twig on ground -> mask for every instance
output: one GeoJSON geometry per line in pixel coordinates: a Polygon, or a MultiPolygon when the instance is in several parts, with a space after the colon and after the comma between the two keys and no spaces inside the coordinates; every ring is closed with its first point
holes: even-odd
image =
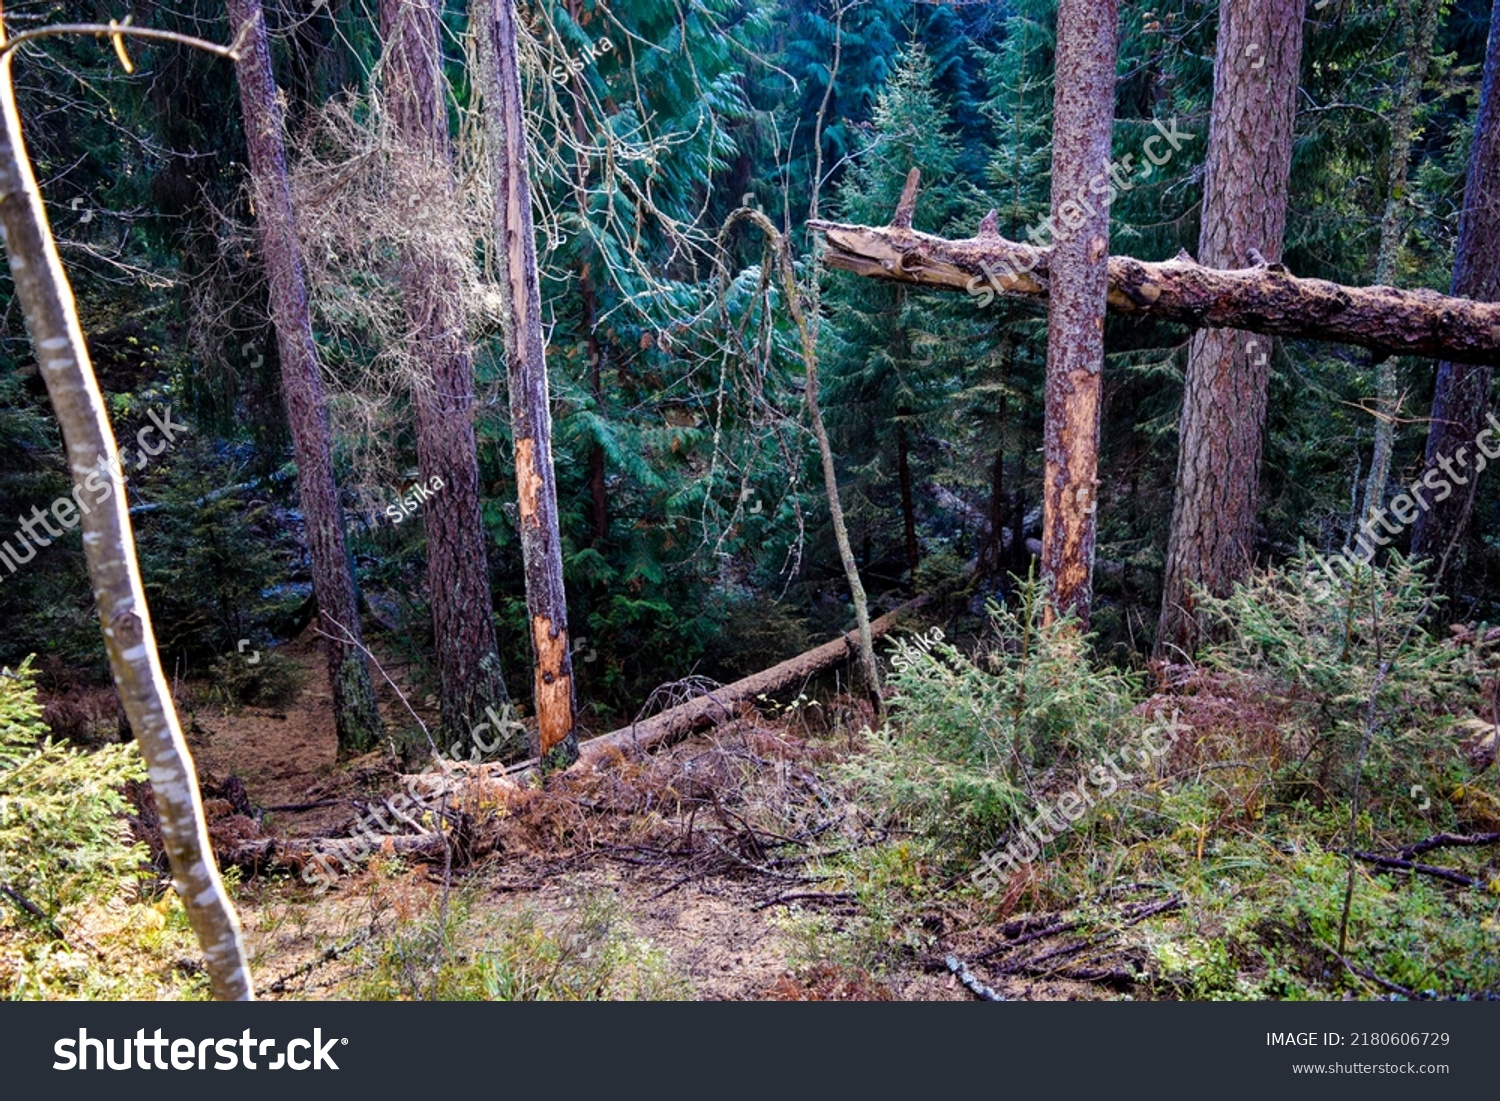
{"type": "Polygon", "coordinates": [[[65,942],[66,938],[59,927],[55,923],[42,909],[8,884],[0,883],[0,893],[9,899],[22,910],[43,925],[54,939],[65,942]]]}
{"type": "Polygon", "coordinates": [[[1421,1000],[1421,995],[1406,987],[1383,978],[1371,970],[1355,965],[1344,956],[1330,947],[1319,942],[1319,946],[1336,958],[1346,970],[1389,991],[1414,1000],[1421,1000]]]}
{"type": "Polygon", "coordinates": [[[978,979],[963,962],[953,955],[948,954],[944,961],[948,969],[979,999],[994,1002],[999,1002],[1007,1000],[993,989],[978,979]]]}
{"type": "Polygon", "coordinates": [[[321,965],[331,962],[367,941],[373,936],[373,930],[367,930],[344,944],[330,947],[313,960],[303,964],[279,978],[269,985],[268,990],[274,993],[285,992],[286,984],[297,978],[308,974],[321,965]]]}
{"type": "Polygon", "coordinates": [[[1485,886],[1481,881],[1449,869],[1369,852],[1356,850],[1343,850],[1353,857],[1382,867],[1422,874],[1466,887],[1475,888],[1485,886]]]}
{"type": "MultiPolygon", "coordinates": [[[[975,957],[976,962],[989,959],[1003,952],[1040,939],[1074,930],[1083,924],[1082,919],[1064,922],[1058,922],[1007,940],[975,957]]],[[[1022,919],[1021,928],[1024,928],[1024,922],[1028,919],[1022,919]]]]}
{"type": "Polygon", "coordinates": [[[1474,847],[1500,843],[1500,832],[1494,832],[1471,835],[1459,835],[1443,832],[1425,840],[1407,846],[1399,850],[1397,855],[1402,858],[1410,859],[1425,852],[1444,847],[1474,847]]]}

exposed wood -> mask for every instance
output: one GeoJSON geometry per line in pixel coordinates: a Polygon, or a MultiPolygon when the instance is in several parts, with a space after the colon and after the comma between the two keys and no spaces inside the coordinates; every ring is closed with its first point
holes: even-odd
{"type": "MultiPolygon", "coordinates": [[[[496,239],[505,271],[499,290],[511,321],[505,333],[511,420],[514,441],[520,530],[534,667],[534,701],[537,718],[537,755],[548,768],[569,766],[578,756],[576,707],[552,441],[552,425],[541,306],[514,0],[474,0],[471,20],[477,29],[486,149],[490,169],[496,239]]],[[[603,525],[602,509],[596,516],[596,524],[603,525]]]]}
{"type": "MultiPolygon", "coordinates": [[[[1500,365],[1500,304],[1385,286],[1348,287],[1323,280],[1296,278],[1281,265],[1267,264],[1232,270],[1209,269],[1182,252],[1170,260],[1155,262],[1119,256],[1109,258],[1108,308],[1119,315],[1181,323],[1198,328],[1231,328],[1272,336],[1335,341],[1367,347],[1384,355],[1409,355],[1488,365],[1500,365]]],[[[827,265],[856,274],[939,289],[978,292],[985,286],[1020,298],[1040,300],[1047,298],[1052,250],[1011,241],[992,233],[955,241],[896,226],[873,227],[814,220],[808,227],[824,234],[830,248],[825,255],[827,265]]]]}
{"type": "MultiPolygon", "coordinates": [[[[1048,300],[1047,351],[1043,445],[1043,516],[1041,572],[1048,589],[1043,621],[1072,612],[1083,630],[1089,627],[1097,521],[1098,457],[1100,439],[1110,218],[1108,197],[1091,194],[1090,182],[1110,157],[1119,33],[1118,0],[1061,0],[1058,9],[1050,220],[1054,242],[1049,264],[1057,282],[1048,300]]],[[[916,196],[909,194],[902,201],[913,205],[916,196]]]]}

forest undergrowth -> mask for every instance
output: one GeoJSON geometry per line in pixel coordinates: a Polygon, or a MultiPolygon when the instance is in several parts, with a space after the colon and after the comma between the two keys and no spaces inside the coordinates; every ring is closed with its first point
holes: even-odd
{"type": "MultiPolygon", "coordinates": [[[[887,652],[889,723],[872,731],[868,705],[835,692],[761,701],[711,732],[647,757],[557,776],[543,790],[490,782],[458,800],[439,855],[403,856],[390,844],[326,895],[285,874],[233,868],[230,882],[246,920],[259,985],[272,996],[398,999],[919,998],[955,997],[1173,999],[1492,998],[1500,994],[1500,810],[1495,765],[1500,629],[1460,625],[1440,639],[1423,627],[1432,602],[1421,570],[1400,558],[1333,591],[1313,581],[1311,560],[1298,558],[1198,607],[1215,639],[1195,662],[1124,670],[1102,665],[1070,620],[1046,624],[1035,587],[951,639],[932,627],[896,641],[887,652]]],[[[0,679],[0,991],[9,998],[207,997],[185,921],[147,844],[132,840],[123,787],[142,778],[134,745],[83,748],[50,740],[25,667],[0,679]]],[[[364,759],[338,766],[363,786],[351,799],[395,789],[400,766],[364,759]]],[[[284,820],[247,805],[258,830],[273,836],[284,820]]]]}

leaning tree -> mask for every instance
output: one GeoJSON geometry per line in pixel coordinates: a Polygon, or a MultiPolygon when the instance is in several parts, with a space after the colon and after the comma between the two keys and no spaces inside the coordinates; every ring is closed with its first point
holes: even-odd
{"type": "MultiPolygon", "coordinates": [[[[160,662],[136,555],[123,484],[117,478],[108,499],[82,511],[83,546],[115,685],[144,758],[158,812],[163,845],[178,893],[202,949],[215,999],[251,1000],[253,987],[237,914],[220,878],[208,835],[195,769],[160,662]]],[[[7,40],[0,4],[0,230],[18,299],[62,433],[69,468],[78,494],[118,454],[104,399],[95,377],[70,284],[61,263],[23,137],[11,76],[17,47],[26,42],[64,34],[111,35],[122,61],[126,60],[123,35],[191,45],[230,58],[234,51],[172,32],[90,24],[64,24],[36,29],[7,40]]]]}

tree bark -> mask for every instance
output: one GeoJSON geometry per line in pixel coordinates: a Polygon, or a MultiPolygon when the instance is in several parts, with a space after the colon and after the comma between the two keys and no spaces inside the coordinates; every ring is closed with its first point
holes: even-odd
{"type": "Polygon", "coordinates": [[[229,0],[228,8],[235,31],[250,25],[238,65],[241,106],[245,127],[254,208],[279,356],[282,386],[297,469],[299,499],[302,509],[340,749],[349,754],[367,751],[378,743],[382,730],[373,684],[361,638],[358,592],[347,549],[343,516],[333,469],[331,435],[287,176],[281,105],[271,65],[261,0],[229,0]]]}
{"type": "MultiPolygon", "coordinates": [[[[1256,512],[1270,374],[1270,342],[1251,339],[1242,330],[1218,329],[1196,333],[1191,342],[1185,374],[1173,516],[1168,544],[1156,654],[1193,651],[1200,634],[1194,608],[1193,585],[1223,597],[1249,570],[1254,557],[1256,512]]],[[[1198,259],[1215,268],[1244,262],[1257,248],[1268,263],[1280,262],[1284,238],[1297,90],[1299,85],[1305,0],[1226,0],[1221,5],[1198,259]]]]}
{"type": "MultiPolygon", "coordinates": [[[[1459,238],[1452,286],[1454,294],[1487,302],[1500,301],[1500,155],[1500,2],[1496,0],[1492,14],[1481,94],[1459,228],[1459,238]]],[[[1429,470],[1441,459],[1453,460],[1461,449],[1474,447],[1473,441],[1482,428],[1489,401],[1492,359],[1479,366],[1450,360],[1439,364],[1425,456],[1429,470]]],[[[1465,533],[1477,483],[1471,484],[1418,514],[1412,534],[1412,554],[1443,559],[1465,533]]]]}
{"type": "MultiPolygon", "coordinates": [[[[105,502],[97,500],[102,466],[117,454],[103,396],[95,379],[68,278],[62,267],[26,149],[11,80],[13,52],[0,55],[0,230],[17,296],[59,424],[81,512],[84,550],[114,682],[148,769],[174,884],[203,952],[215,999],[251,1000],[253,988],[236,912],[220,878],[209,841],[193,760],[182,733],[160,663],[135,552],[123,484],[106,471],[111,492],[105,502]]],[[[0,4],[0,45],[7,41],[0,4]]]]}
{"type": "Polygon", "coordinates": [[[578,757],[578,734],[553,457],[549,387],[546,369],[524,115],[513,0],[474,0],[472,19],[480,38],[480,74],[497,239],[503,251],[506,270],[500,289],[512,321],[506,335],[511,416],[515,450],[520,526],[534,662],[534,694],[538,726],[537,754],[548,769],[568,766],[578,757]]]}
{"type": "Polygon", "coordinates": [[[1042,570],[1051,590],[1045,619],[1072,611],[1087,630],[1092,602],[1092,571],[1095,545],[1101,393],[1108,272],[1109,204],[1089,186],[1110,163],[1118,34],[1118,0],[1061,0],[1058,11],[1051,209],[1055,238],[1050,260],[1052,280],[1048,308],[1048,350],[1045,405],[1042,570]]]}
{"type": "MultiPolygon", "coordinates": [[[[442,485],[422,511],[428,554],[428,578],[440,688],[440,711],[445,737],[464,738],[487,710],[508,702],[495,635],[480,497],[480,484],[474,422],[474,385],[463,298],[463,263],[456,250],[467,245],[457,233],[453,171],[441,53],[441,3],[436,0],[380,0],[381,33],[387,49],[383,82],[387,110],[393,120],[396,216],[416,222],[418,231],[403,236],[400,261],[412,364],[419,475],[430,488],[438,478],[442,485]]],[[[523,746],[509,746],[507,752],[524,752],[523,746]]]]}
{"type": "MultiPolygon", "coordinates": [[[[1445,358],[1455,363],[1500,364],[1500,305],[1430,292],[1380,286],[1348,287],[1322,280],[1295,278],[1280,264],[1260,264],[1236,270],[1218,270],[1198,264],[1185,251],[1169,261],[1154,262],[1119,256],[1109,258],[1108,308],[1118,315],[1186,324],[1195,328],[1233,328],[1260,335],[1333,341],[1362,346],[1382,354],[1445,358]]],[[[824,234],[830,247],[824,256],[829,266],[863,276],[981,295],[990,287],[1018,299],[1047,299],[1052,250],[1008,240],[997,233],[998,214],[986,215],[975,238],[950,240],[912,230],[909,225],[864,226],[809,219],[808,228],[824,234]]]]}

